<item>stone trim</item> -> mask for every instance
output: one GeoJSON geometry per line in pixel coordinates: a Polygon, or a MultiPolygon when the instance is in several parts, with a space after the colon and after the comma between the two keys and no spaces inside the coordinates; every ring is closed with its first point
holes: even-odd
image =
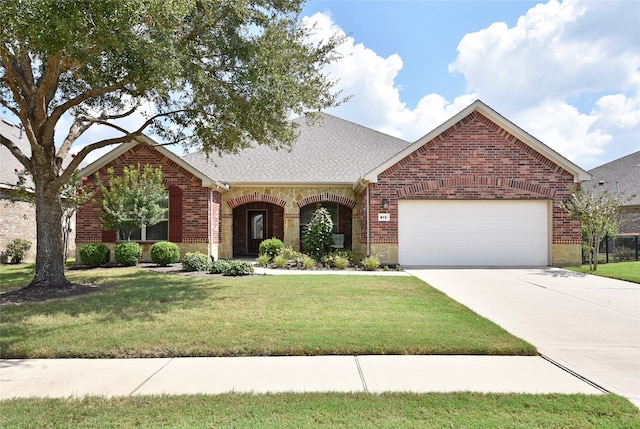
{"type": "Polygon", "coordinates": [[[356,206],[356,201],[343,196],[331,194],[327,193],[309,196],[297,202],[298,207],[301,208],[310,204],[322,202],[333,202],[341,204],[346,206],[352,209],[356,206]]]}
{"type": "Polygon", "coordinates": [[[286,201],[272,195],[267,195],[257,192],[252,193],[254,194],[248,194],[237,197],[227,201],[228,206],[232,209],[244,204],[255,202],[265,202],[273,204],[284,208],[287,204],[286,201]]]}

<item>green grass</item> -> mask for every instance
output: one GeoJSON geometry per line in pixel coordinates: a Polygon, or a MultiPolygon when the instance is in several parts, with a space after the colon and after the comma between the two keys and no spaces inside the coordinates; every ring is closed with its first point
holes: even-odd
{"type": "Polygon", "coordinates": [[[565,267],[568,269],[579,272],[606,277],[638,283],[640,283],[640,261],[634,262],[622,262],[603,264],[598,264],[596,271],[589,271],[589,265],[584,265],[580,267],[565,267]]]}
{"type": "Polygon", "coordinates": [[[9,358],[229,356],[367,354],[471,354],[534,355],[536,349],[414,277],[354,276],[327,275],[313,276],[190,277],[160,273],[134,268],[118,268],[68,272],[68,278],[75,283],[99,283],[101,291],[89,295],[45,302],[3,306],[0,324],[0,357],[9,358]]]}
{"type": "Polygon", "coordinates": [[[154,396],[105,399],[96,397],[80,399],[15,399],[0,402],[0,426],[8,428],[155,428],[402,428],[581,428],[640,428],[640,411],[626,400],[614,395],[510,395],[461,393],[449,394],[387,394],[379,395],[363,394],[310,393],[306,394],[278,394],[262,395],[234,394],[211,396],[154,396]]]}

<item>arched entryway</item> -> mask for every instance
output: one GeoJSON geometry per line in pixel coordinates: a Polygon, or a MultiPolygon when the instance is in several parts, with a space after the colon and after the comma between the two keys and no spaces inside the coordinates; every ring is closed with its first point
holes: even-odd
{"type": "Polygon", "coordinates": [[[266,239],[274,237],[284,241],[284,208],[278,205],[265,202],[253,202],[238,206],[233,209],[233,257],[257,256],[260,242],[266,239]]]}
{"type": "Polygon", "coordinates": [[[310,203],[300,207],[300,227],[301,249],[302,251],[302,239],[304,230],[311,220],[314,213],[318,208],[323,207],[327,209],[331,215],[333,223],[334,240],[336,241],[336,244],[340,244],[339,248],[352,249],[352,208],[346,205],[337,202],[329,201],[319,201],[310,203]]]}

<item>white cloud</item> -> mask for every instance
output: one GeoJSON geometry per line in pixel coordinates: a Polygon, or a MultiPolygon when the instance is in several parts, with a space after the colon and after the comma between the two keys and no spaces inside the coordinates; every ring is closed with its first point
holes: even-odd
{"type": "Polygon", "coordinates": [[[615,143],[616,155],[623,155],[638,149],[640,134],[640,61],[638,22],[640,9],[635,2],[566,0],[561,3],[552,0],[547,3],[537,5],[520,18],[515,27],[509,28],[505,23],[496,23],[483,30],[465,35],[458,46],[458,56],[450,66],[450,71],[464,74],[470,90],[556,150],[581,165],[591,167],[598,164],[599,157],[608,160],[609,144],[615,143]]]}
{"type": "MultiPolygon", "coordinates": [[[[327,111],[349,120],[410,141],[416,140],[449,118],[472,102],[476,97],[472,94],[459,96],[451,103],[439,94],[427,94],[418,103],[415,109],[409,109],[400,97],[400,91],[395,79],[403,66],[403,61],[397,53],[384,58],[362,44],[356,44],[352,37],[347,37],[345,43],[339,48],[343,58],[327,67],[326,72],[335,78],[340,78],[336,88],[343,91],[343,95],[353,97],[343,105],[327,111]]],[[[325,40],[335,33],[345,36],[343,30],[334,24],[330,16],[322,13],[317,13],[310,17],[304,18],[304,23],[310,26],[315,24],[315,41],[325,40]]]]}

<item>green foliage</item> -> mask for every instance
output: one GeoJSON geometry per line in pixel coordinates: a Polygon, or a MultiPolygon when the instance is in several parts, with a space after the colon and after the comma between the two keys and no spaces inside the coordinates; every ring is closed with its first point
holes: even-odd
{"type": "Polygon", "coordinates": [[[335,250],[330,253],[322,258],[322,263],[329,267],[343,269],[349,266],[356,266],[361,259],[355,252],[349,250],[339,249],[340,250],[335,250]]]}
{"type": "Polygon", "coordinates": [[[288,260],[285,256],[281,255],[279,255],[274,258],[273,263],[276,268],[284,268],[287,264],[288,260]]]}
{"type": "Polygon", "coordinates": [[[0,253],[0,262],[4,264],[9,263],[13,264],[17,264],[21,263],[24,259],[25,255],[32,247],[32,243],[28,240],[17,238],[7,244],[6,249],[0,253]]]}
{"type": "Polygon", "coordinates": [[[590,190],[584,189],[579,190],[570,188],[571,198],[562,204],[564,209],[572,219],[579,221],[582,225],[583,235],[587,238],[589,262],[590,267],[595,271],[597,268],[598,262],[597,258],[602,238],[606,235],[616,235],[618,227],[617,217],[619,208],[621,204],[621,198],[606,191],[599,191],[595,189],[590,190]]]}
{"type": "Polygon", "coordinates": [[[127,266],[133,266],[138,265],[139,259],[142,252],[142,248],[138,243],[132,242],[127,242],[123,243],[119,243],[116,247],[114,253],[114,258],[116,263],[127,266]]]}
{"type": "Polygon", "coordinates": [[[152,226],[166,218],[168,196],[163,181],[161,168],[154,168],[146,164],[141,172],[140,164],[136,166],[131,165],[125,167],[121,175],[117,175],[112,167],[108,169],[108,184],[104,184],[100,179],[97,184],[102,194],[102,200],[96,202],[102,207],[103,211],[100,219],[102,228],[109,231],[120,231],[125,239],[129,240],[132,232],[144,226],[152,226]]]}
{"type": "Polygon", "coordinates": [[[262,241],[259,246],[259,255],[267,255],[272,258],[277,255],[279,251],[285,247],[284,243],[278,238],[267,239],[262,241]]]}
{"type": "Polygon", "coordinates": [[[182,270],[189,272],[207,272],[210,266],[209,259],[206,255],[200,252],[190,252],[186,253],[182,261],[182,270]]]}
{"type": "Polygon", "coordinates": [[[229,261],[229,264],[227,265],[222,273],[225,276],[234,276],[232,277],[250,275],[254,273],[254,269],[252,264],[250,262],[241,260],[234,261],[229,261]]]}
{"type": "MultiPolygon", "coordinates": [[[[299,18],[303,0],[218,1],[214,0],[183,1],[110,0],[61,1],[41,0],[2,0],[0,8],[0,105],[21,120],[31,150],[26,154],[0,137],[0,144],[10,147],[14,156],[37,177],[35,189],[37,211],[59,214],[61,210],[60,189],[92,151],[118,144],[132,144],[146,131],[158,135],[160,141],[199,148],[208,153],[236,152],[255,142],[276,148],[289,147],[296,138],[296,124],[290,120],[291,116],[322,110],[340,103],[334,80],[329,77],[326,66],[341,56],[336,49],[347,38],[335,35],[318,42],[309,42],[314,31],[299,18]],[[74,154],[72,148],[93,126],[106,126],[118,131],[114,137],[89,142],[74,154]],[[136,118],[141,104],[150,110],[126,129],[117,121],[136,118]]],[[[65,278],[62,240],[48,242],[38,241],[38,246],[49,246],[36,269],[35,280],[54,286],[69,285],[65,278]]],[[[38,227],[52,237],[59,233],[61,226],[38,221],[38,227]]]]}
{"type": "Polygon", "coordinates": [[[81,247],[79,253],[82,264],[91,268],[95,268],[105,264],[109,262],[110,258],[110,249],[105,245],[101,243],[88,243],[81,247]]]}
{"type": "Polygon", "coordinates": [[[346,268],[349,264],[349,260],[346,258],[339,256],[337,256],[334,260],[334,266],[338,269],[342,270],[346,268]]]}
{"type": "Polygon", "coordinates": [[[307,255],[303,255],[301,264],[303,268],[309,270],[309,269],[313,269],[316,267],[317,263],[314,259],[307,255]]]}
{"type": "Polygon", "coordinates": [[[330,213],[326,208],[320,207],[313,215],[311,221],[304,230],[302,240],[305,253],[317,260],[321,260],[323,256],[331,252],[333,243],[333,224],[330,213]]]}
{"type": "Polygon", "coordinates": [[[270,262],[272,258],[267,254],[263,254],[265,255],[260,255],[257,259],[259,266],[263,267],[267,267],[270,262]]]}
{"type": "Polygon", "coordinates": [[[209,273],[214,274],[224,274],[224,273],[228,268],[231,263],[231,261],[222,259],[218,259],[210,264],[209,273]]]}
{"type": "Polygon", "coordinates": [[[165,241],[163,242],[158,242],[153,245],[150,250],[151,259],[155,263],[161,266],[166,266],[175,263],[179,260],[180,256],[180,251],[178,245],[174,243],[165,241]]]}
{"type": "Polygon", "coordinates": [[[371,256],[366,258],[362,261],[362,263],[366,271],[373,271],[377,269],[380,265],[380,264],[379,260],[375,257],[371,256]]]}

